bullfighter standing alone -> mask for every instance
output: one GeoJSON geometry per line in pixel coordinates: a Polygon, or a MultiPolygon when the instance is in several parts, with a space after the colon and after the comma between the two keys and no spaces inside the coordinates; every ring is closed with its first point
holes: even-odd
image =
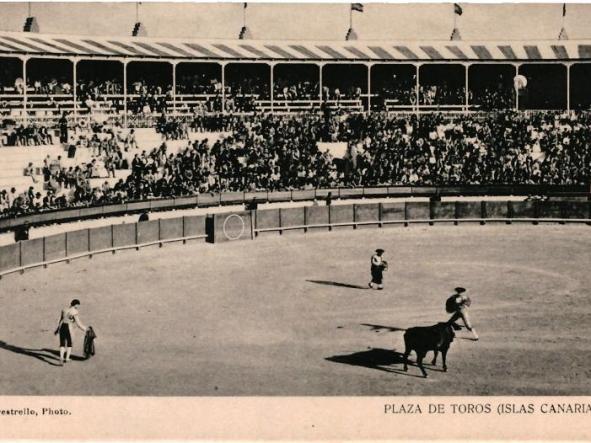
{"type": "Polygon", "coordinates": [[[387,261],[383,257],[384,250],[380,248],[381,249],[376,249],[375,254],[371,258],[371,275],[372,279],[368,286],[373,289],[383,290],[383,271],[387,269],[388,265],[387,261]]]}

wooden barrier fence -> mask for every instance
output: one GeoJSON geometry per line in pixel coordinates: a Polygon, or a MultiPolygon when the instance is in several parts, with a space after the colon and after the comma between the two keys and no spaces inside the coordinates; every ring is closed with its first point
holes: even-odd
{"type": "Polygon", "coordinates": [[[204,240],[208,238],[206,230],[206,216],[188,216],[182,217],[126,224],[113,225],[67,232],[45,237],[23,241],[0,247],[0,277],[7,274],[32,268],[85,257],[91,257],[96,254],[110,252],[114,253],[119,250],[134,249],[138,250],[143,247],[181,241],[185,243],[190,240],[204,240]]]}
{"type": "Polygon", "coordinates": [[[98,206],[73,208],[43,212],[16,217],[0,218],[0,232],[13,230],[25,225],[32,226],[60,223],[84,219],[117,216],[148,211],[157,211],[200,207],[198,208],[227,205],[239,205],[249,203],[254,199],[259,203],[325,200],[329,193],[336,199],[400,198],[407,197],[428,197],[481,196],[547,195],[560,198],[577,197],[585,199],[589,198],[588,188],[579,186],[555,186],[547,187],[535,185],[500,185],[494,186],[434,187],[399,186],[356,188],[344,188],[305,190],[210,193],[191,196],[163,199],[156,199],[98,206]]]}
{"type": "Polygon", "coordinates": [[[354,229],[363,226],[383,227],[389,225],[398,225],[447,223],[455,224],[471,222],[483,224],[490,223],[584,223],[591,226],[591,202],[586,201],[478,202],[431,202],[364,203],[360,204],[269,209],[256,211],[238,211],[196,216],[189,216],[126,224],[113,225],[62,233],[46,237],[23,241],[0,248],[0,276],[28,269],[101,253],[130,249],[138,249],[145,246],[191,240],[206,240],[213,243],[249,239],[254,239],[263,234],[274,232],[280,234],[286,231],[330,230],[348,227],[354,229]]]}

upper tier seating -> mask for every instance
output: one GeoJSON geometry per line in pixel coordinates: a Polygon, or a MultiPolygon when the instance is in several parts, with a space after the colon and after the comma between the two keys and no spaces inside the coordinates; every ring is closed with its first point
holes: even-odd
{"type": "Polygon", "coordinates": [[[43,190],[43,179],[41,169],[44,160],[48,155],[52,158],[62,157],[66,156],[65,150],[59,145],[52,145],[48,146],[10,147],[0,148],[0,189],[9,189],[13,187],[19,192],[26,190],[32,185],[39,192],[43,190]],[[34,164],[37,182],[35,183],[32,177],[24,175],[25,169],[30,162],[34,164]]]}

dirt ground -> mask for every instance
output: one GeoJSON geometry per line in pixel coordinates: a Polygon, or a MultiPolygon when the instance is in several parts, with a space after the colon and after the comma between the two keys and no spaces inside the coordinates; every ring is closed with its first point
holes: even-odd
{"type": "MultiPolygon", "coordinates": [[[[0,395],[154,395],[158,396],[313,395],[591,395],[591,274],[591,227],[584,225],[498,225],[425,226],[399,227],[264,236],[256,240],[222,244],[188,243],[105,254],[4,277],[0,282],[2,313],[0,344],[0,395]],[[481,339],[474,343],[465,329],[459,332],[448,356],[449,372],[428,366],[429,379],[421,379],[419,368],[410,365],[408,373],[402,372],[403,329],[418,325],[430,325],[450,317],[444,310],[444,301],[455,286],[465,286],[473,301],[470,312],[481,339]],[[73,298],[81,298],[81,321],[94,327],[98,335],[96,356],[87,361],[76,360],[63,367],[57,365],[57,338],[53,335],[60,309],[73,298]],[[367,290],[370,256],[376,247],[384,247],[389,264],[384,291],[367,290]]],[[[81,356],[82,334],[75,335],[75,355],[81,356]]]]}

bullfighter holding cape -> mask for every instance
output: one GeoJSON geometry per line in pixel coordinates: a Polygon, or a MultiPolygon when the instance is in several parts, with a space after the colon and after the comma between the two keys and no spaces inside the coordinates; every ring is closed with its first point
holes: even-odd
{"type": "Polygon", "coordinates": [[[388,268],[388,263],[383,257],[384,250],[380,248],[375,250],[375,254],[371,258],[371,280],[368,286],[373,289],[383,290],[383,271],[388,268]]]}

